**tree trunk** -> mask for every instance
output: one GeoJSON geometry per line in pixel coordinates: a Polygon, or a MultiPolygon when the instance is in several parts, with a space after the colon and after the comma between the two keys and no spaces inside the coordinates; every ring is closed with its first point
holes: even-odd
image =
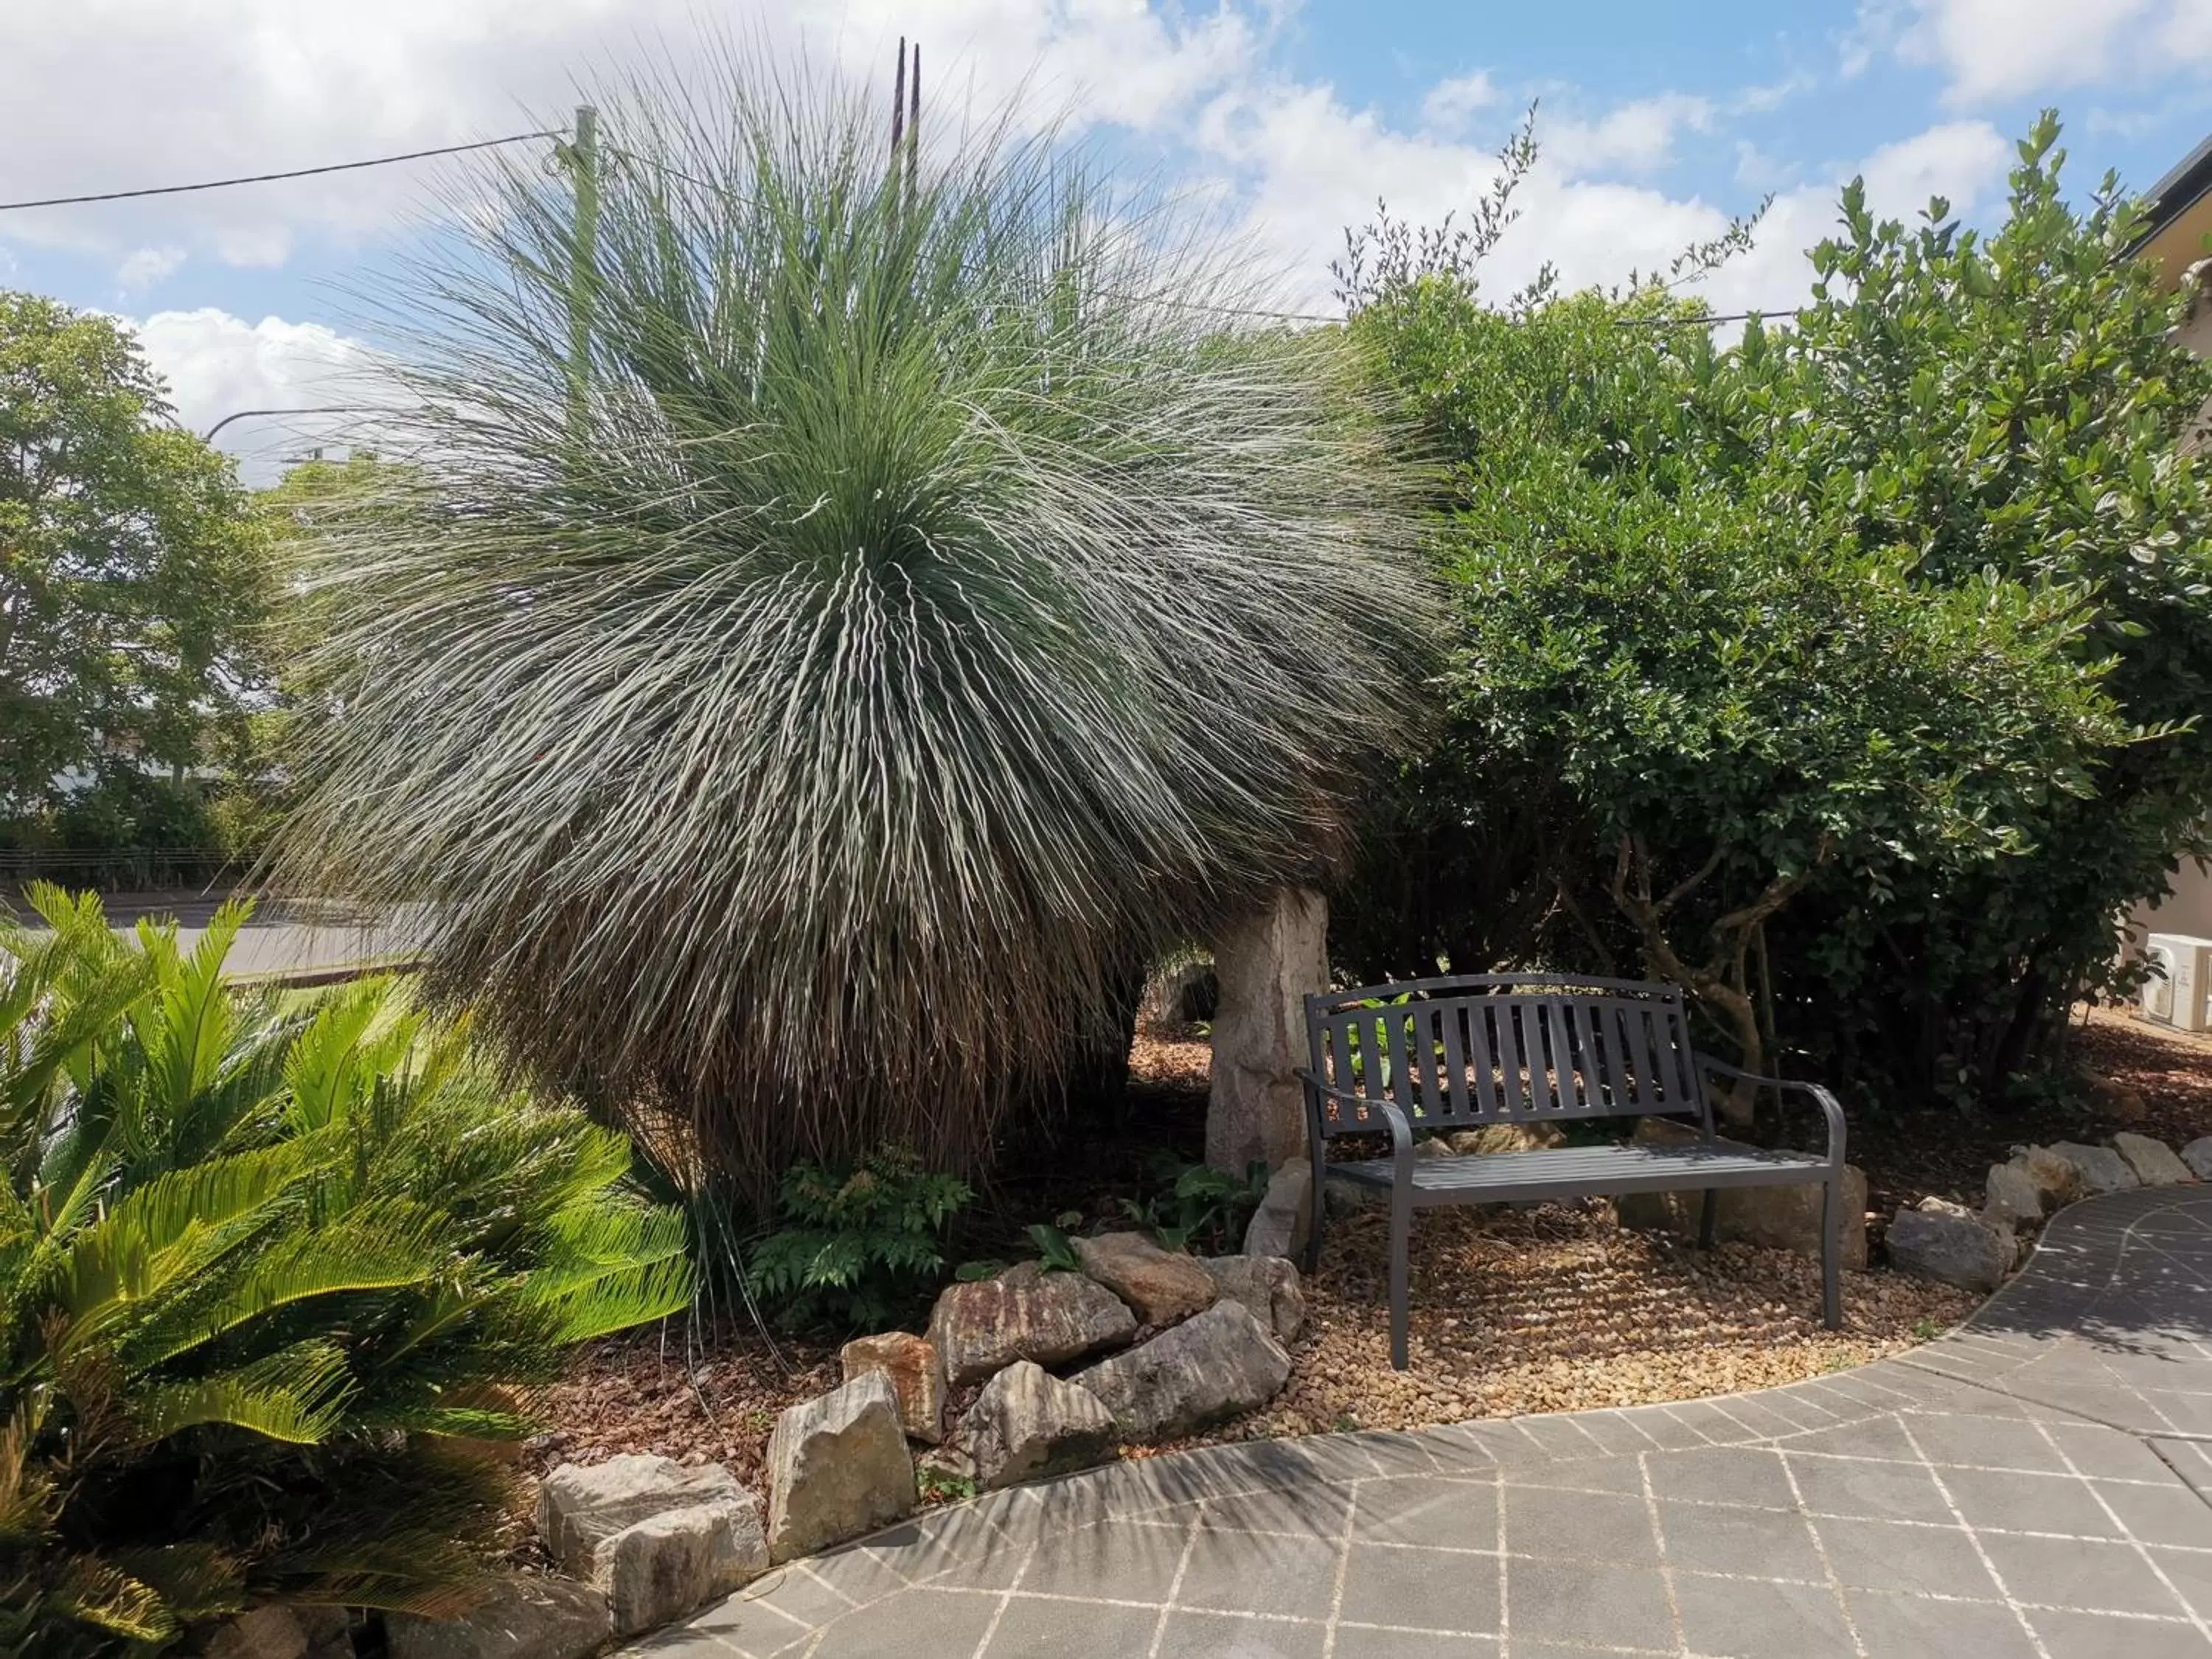
{"type": "Polygon", "coordinates": [[[1303,1088],[1293,1070],[1308,1063],[1303,997],[1328,988],[1327,899],[1311,889],[1287,889],[1277,892],[1267,908],[1224,930],[1212,943],[1219,1000],[1212,1025],[1212,1085],[1206,1128],[1206,1162],[1222,1171],[1240,1175],[1250,1162],[1263,1161],[1272,1170],[1304,1152],[1306,1135],[1303,1088]]]}

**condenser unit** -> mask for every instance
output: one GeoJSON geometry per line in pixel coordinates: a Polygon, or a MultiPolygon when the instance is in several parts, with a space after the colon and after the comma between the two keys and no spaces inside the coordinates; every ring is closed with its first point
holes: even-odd
{"type": "Polygon", "coordinates": [[[2208,1017],[2208,993],[2212,993],[2212,940],[2191,936],[2154,933],[2148,937],[2146,950],[2155,972],[2142,988],[2142,1012],[2148,1019],[2191,1032],[2205,1031],[2212,1022],[2208,1017]]]}

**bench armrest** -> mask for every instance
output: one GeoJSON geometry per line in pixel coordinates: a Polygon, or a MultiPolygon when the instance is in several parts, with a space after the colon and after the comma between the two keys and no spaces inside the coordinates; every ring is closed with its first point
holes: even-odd
{"type": "Polygon", "coordinates": [[[1698,1062],[1702,1070],[1719,1074],[1736,1081],[1808,1095],[1821,1109],[1828,1130],[1828,1163],[1840,1166],[1844,1161],[1846,1127],[1843,1108],[1832,1093],[1820,1084],[1759,1075],[1729,1064],[1698,1056],[1698,1062]]]}
{"type": "Polygon", "coordinates": [[[1381,1113],[1392,1139],[1395,1178],[1409,1184],[1413,1143],[1410,1122],[1402,1109],[1387,1098],[1365,1095],[1358,1091],[1333,1087],[1310,1068],[1298,1067],[1293,1069],[1307,1092],[1310,1133],[1317,1152],[1323,1134],[1321,1106],[1322,1099],[1334,1100],[1381,1113]]]}

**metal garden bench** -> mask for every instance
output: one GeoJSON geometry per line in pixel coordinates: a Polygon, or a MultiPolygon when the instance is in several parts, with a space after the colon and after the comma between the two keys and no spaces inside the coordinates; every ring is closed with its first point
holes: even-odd
{"type": "Polygon", "coordinates": [[[1407,1369],[1411,1217],[1415,1209],[1440,1206],[1702,1188],[1701,1245],[1711,1246],[1719,1188],[1823,1184],[1823,1321],[1838,1328],[1845,1127],[1839,1103],[1819,1085],[1756,1077],[1694,1053],[1679,988],[1657,983],[1532,975],[1443,977],[1310,995],[1304,1000],[1311,1065],[1297,1072],[1304,1085],[1313,1171],[1308,1271],[1318,1264],[1328,1178],[1389,1192],[1393,1366],[1407,1369]],[[1572,1124],[1601,1118],[1658,1115],[1689,1117],[1702,1134],[1699,1142],[1679,1146],[1613,1144],[1450,1157],[1415,1156],[1414,1131],[1453,1131],[1514,1123],[1572,1124]],[[1821,1108],[1829,1130],[1826,1156],[1715,1145],[1708,1074],[1804,1093],[1821,1108]],[[1326,1145],[1335,1135],[1382,1133],[1392,1142],[1389,1158],[1330,1163],[1326,1145]]]}

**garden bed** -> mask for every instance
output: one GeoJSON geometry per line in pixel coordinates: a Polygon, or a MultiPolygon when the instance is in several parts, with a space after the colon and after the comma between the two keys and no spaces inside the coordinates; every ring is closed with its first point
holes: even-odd
{"type": "MultiPolygon", "coordinates": [[[[1725,1243],[1709,1253],[1618,1225],[1607,1201],[1516,1210],[1431,1212],[1418,1220],[1413,1263],[1412,1370],[1389,1369],[1382,1215],[1372,1212],[1331,1220],[1321,1270],[1306,1284],[1307,1324],[1291,1347],[1291,1382],[1269,1405],[1203,1437],[1212,1441],[1341,1430],[1407,1428],[1492,1416],[1665,1401],[1771,1386],[1867,1363],[1936,1334],[1972,1310],[1972,1294],[1883,1271],[1844,1274],[1845,1328],[1821,1328],[1817,1263],[1785,1252],[1725,1243]]],[[[693,1345],[675,1328],[596,1346],[550,1401],[556,1429],[533,1445],[537,1468],[638,1450],[725,1464],[747,1484],[757,1484],[767,1437],[779,1411],[838,1382],[835,1346],[780,1339],[774,1349],[747,1325],[725,1323],[693,1345]]],[[[2077,1054],[2117,1085],[2097,1101],[1984,1120],[1928,1111],[1855,1127],[1853,1158],[1868,1170],[1876,1216],[1931,1191],[1978,1200],[1981,1175],[2018,1140],[2105,1139],[2118,1127],[2142,1127],[2177,1145],[2212,1130],[2212,1042],[2192,1042],[2106,1012],[2076,1031],[2077,1054]]],[[[1132,1057],[1136,1136],[1181,1152],[1202,1123],[1208,1048],[1199,1035],[1142,1038],[1132,1057]]],[[[1102,1164],[1075,1156],[986,1197],[986,1206],[1036,1214],[1066,1204],[1102,1164]]],[[[1103,1187],[1076,1206],[1109,1217],[1121,1194],[1103,1187]]],[[[1018,1232],[1006,1218],[982,1218],[987,1233],[1018,1232]]]]}

